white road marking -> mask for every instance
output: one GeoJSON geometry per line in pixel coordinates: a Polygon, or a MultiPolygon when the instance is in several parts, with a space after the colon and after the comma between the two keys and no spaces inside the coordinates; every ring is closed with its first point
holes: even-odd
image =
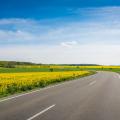
{"type": "MultiPolygon", "coordinates": [[[[40,89],[34,90],[30,92],[26,93],[25,93],[11,97],[1,99],[0,102],[0,103],[6,101],[20,97],[31,94],[37,92],[45,90],[59,86],[63,85],[64,84],[68,84],[73,82],[77,82],[77,80],[71,80],[73,81],[68,81],[61,83],[51,86],[40,89]]],[[[79,79],[79,78],[78,77],[78,79],[79,79]]]]}
{"type": "Polygon", "coordinates": [[[94,82],[89,83],[89,87],[90,86],[96,83],[96,81],[92,81],[94,82]]]}
{"type": "Polygon", "coordinates": [[[118,78],[120,78],[120,74],[118,74],[118,78]]]}
{"type": "Polygon", "coordinates": [[[32,120],[42,114],[49,110],[55,106],[55,105],[56,104],[52,105],[38,113],[31,117],[26,120],[32,120]]]}

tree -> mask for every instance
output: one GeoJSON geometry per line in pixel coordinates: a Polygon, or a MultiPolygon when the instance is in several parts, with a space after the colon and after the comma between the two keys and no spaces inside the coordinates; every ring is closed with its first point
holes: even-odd
{"type": "Polygon", "coordinates": [[[13,62],[7,62],[4,66],[4,67],[9,68],[15,68],[15,66],[13,62]]]}
{"type": "Polygon", "coordinates": [[[53,72],[53,68],[50,68],[50,72],[53,72]]]}

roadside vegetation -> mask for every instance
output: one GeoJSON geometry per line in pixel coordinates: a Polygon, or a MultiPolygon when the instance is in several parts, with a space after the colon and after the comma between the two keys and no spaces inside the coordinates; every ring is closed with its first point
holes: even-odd
{"type": "Polygon", "coordinates": [[[20,92],[34,89],[39,87],[41,87],[39,88],[44,87],[51,84],[60,82],[73,79],[80,77],[82,77],[88,75],[93,74],[93,72],[85,71],[69,71],[67,72],[36,72],[20,73],[1,73],[0,76],[0,97],[6,96],[12,94],[20,92]]]}

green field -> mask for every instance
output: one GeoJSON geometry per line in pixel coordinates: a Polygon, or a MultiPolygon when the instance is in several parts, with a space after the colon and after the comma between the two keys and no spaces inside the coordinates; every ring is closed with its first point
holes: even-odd
{"type": "MultiPolygon", "coordinates": [[[[51,72],[51,69],[49,68],[2,68],[1,66],[0,71],[0,73],[12,73],[27,72],[51,72]]],[[[108,71],[119,72],[120,70],[120,68],[115,69],[117,68],[113,69],[115,68],[110,69],[112,68],[102,68],[104,69],[100,68],[79,68],[75,67],[77,68],[53,68],[52,72],[53,71],[76,71],[83,70],[87,70],[94,71],[92,70],[97,71],[108,71]]]]}
{"type": "MultiPolygon", "coordinates": [[[[51,70],[50,68],[0,68],[0,73],[13,73],[26,72],[51,72],[51,70]]],[[[78,71],[82,69],[79,68],[65,68],[59,69],[61,68],[54,68],[52,71],[78,71]]]]}
{"type": "Polygon", "coordinates": [[[55,72],[59,71],[57,72],[62,71],[79,71],[83,70],[98,71],[107,71],[120,72],[120,66],[105,66],[93,64],[89,65],[91,64],[85,64],[79,65],[81,64],[76,65],[72,64],[74,65],[67,64],[61,65],[63,64],[59,65],[58,63],[58,65],[54,64],[37,64],[28,62],[24,62],[10,61],[0,61],[0,73],[12,73],[27,72],[55,72]]]}

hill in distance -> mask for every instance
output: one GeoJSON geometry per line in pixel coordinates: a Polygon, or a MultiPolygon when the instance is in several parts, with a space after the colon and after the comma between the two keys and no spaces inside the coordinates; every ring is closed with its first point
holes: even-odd
{"type": "Polygon", "coordinates": [[[39,64],[30,62],[26,62],[14,61],[0,61],[0,67],[7,67],[12,68],[16,66],[17,65],[58,65],[65,66],[63,65],[67,66],[65,65],[72,66],[100,66],[96,64],[40,64],[42,63],[39,64]]]}

